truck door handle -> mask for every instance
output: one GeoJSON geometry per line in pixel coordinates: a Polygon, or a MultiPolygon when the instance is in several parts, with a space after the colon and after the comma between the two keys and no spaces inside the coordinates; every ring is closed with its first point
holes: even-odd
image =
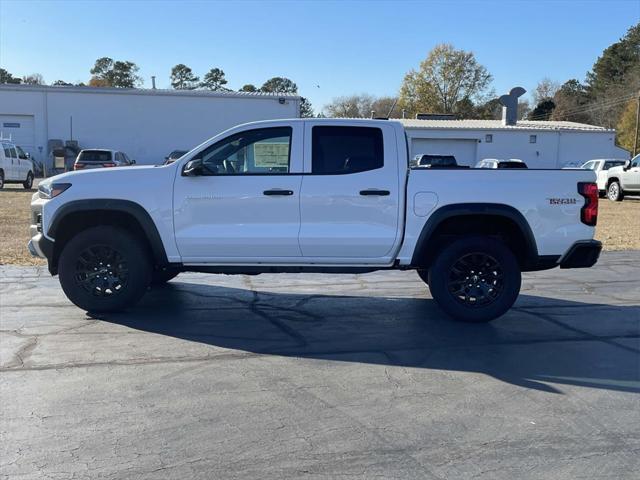
{"type": "Polygon", "coordinates": [[[293,195],[294,192],[291,190],[272,189],[270,190],[266,190],[262,193],[267,196],[288,196],[293,195]]]}
{"type": "Polygon", "coordinates": [[[362,190],[360,191],[360,195],[365,196],[386,196],[390,195],[390,191],[386,190],[369,189],[367,190],[362,190]]]}

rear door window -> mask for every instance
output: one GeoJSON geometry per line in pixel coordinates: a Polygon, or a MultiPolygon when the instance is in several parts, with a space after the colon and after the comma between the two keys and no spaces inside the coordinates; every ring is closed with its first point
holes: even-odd
{"type": "Polygon", "coordinates": [[[315,126],[312,129],[312,173],[326,175],[346,174],[363,172],[382,168],[384,164],[383,143],[382,129],[369,127],[315,126]]]}

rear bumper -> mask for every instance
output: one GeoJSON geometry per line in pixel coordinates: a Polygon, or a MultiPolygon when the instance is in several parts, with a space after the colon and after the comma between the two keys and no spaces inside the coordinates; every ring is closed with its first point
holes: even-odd
{"type": "Polygon", "coordinates": [[[560,268],[587,268],[593,266],[598,260],[602,247],[602,243],[595,240],[586,240],[574,243],[566,253],[561,257],[559,262],[560,268]]]}

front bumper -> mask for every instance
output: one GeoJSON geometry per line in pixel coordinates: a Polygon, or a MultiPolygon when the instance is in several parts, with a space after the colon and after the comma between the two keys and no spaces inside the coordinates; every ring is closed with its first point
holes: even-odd
{"type": "Polygon", "coordinates": [[[28,248],[30,253],[34,256],[46,259],[49,261],[51,261],[53,254],[53,250],[54,242],[48,239],[41,233],[36,233],[31,239],[28,243],[28,248]]]}
{"type": "Polygon", "coordinates": [[[594,265],[598,260],[602,247],[602,243],[595,240],[585,240],[574,243],[568,251],[561,257],[559,262],[560,268],[588,268],[594,265]]]}

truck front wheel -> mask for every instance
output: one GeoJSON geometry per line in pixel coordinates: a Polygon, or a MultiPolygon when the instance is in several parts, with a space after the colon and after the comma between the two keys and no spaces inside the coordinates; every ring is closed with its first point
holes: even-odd
{"type": "Polygon", "coordinates": [[[607,195],[610,201],[622,201],[624,198],[624,194],[620,185],[618,181],[613,181],[608,185],[607,195]]]}
{"type": "Polygon", "coordinates": [[[454,241],[440,252],[428,271],[428,284],[433,298],[447,314],[457,320],[469,322],[486,322],[501,316],[509,310],[517,298],[521,285],[521,271],[515,256],[507,246],[498,240],[481,236],[475,236],[454,241]]]}
{"type": "Polygon", "coordinates": [[[97,226],[81,232],[68,241],[61,252],[58,264],[59,281],[65,294],[75,305],[88,312],[107,312],[121,310],[134,304],[143,296],[151,281],[152,269],[148,253],[139,239],[122,229],[110,226],[97,226]]]}

